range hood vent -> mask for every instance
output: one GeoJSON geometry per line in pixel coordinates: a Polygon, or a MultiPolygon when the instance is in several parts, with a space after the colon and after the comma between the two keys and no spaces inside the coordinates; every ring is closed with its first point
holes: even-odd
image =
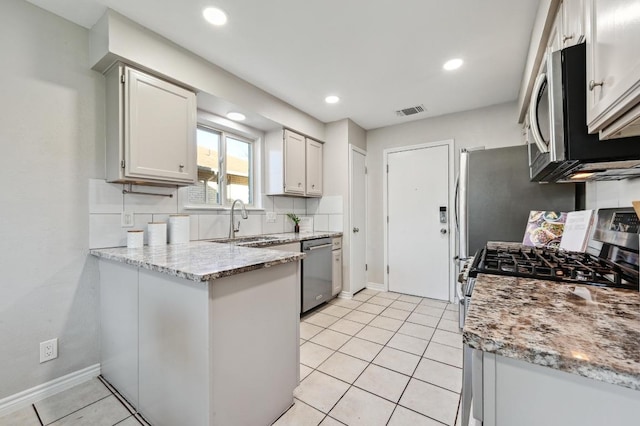
{"type": "Polygon", "coordinates": [[[426,109],[423,104],[399,110],[396,111],[397,116],[407,116],[417,114],[426,111],[426,109]]]}

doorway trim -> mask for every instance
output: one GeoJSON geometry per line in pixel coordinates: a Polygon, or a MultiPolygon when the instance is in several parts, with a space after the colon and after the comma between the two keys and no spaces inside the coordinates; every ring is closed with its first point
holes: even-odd
{"type": "Polygon", "coordinates": [[[454,139],[448,139],[439,141],[432,142],[414,145],[391,148],[383,150],[383,168],[382,173],[384,177],[383,192],[383,203],[384,213],[383,217],[384,239],[384,262],[383,268],[384,280],[384,291],[388,291],[389,287],[389,276],[387,272],[387,267],[389,264],[388,241],[388,223],[387,218],[389,214],[388,197],[388,158],[389,154],[420,149],[429,148],[440,146],[447,146],[449,159],[448,170],[448,198],[449,204],[447,221],[448,220],[449,259],[451,262],[449,266],[449,301],[453,303],[455,296],[455,269],[453,266],[453,259],[455,255],[455,234],[454,215],[452,206],[454,205],[455,164],[454,153],[454,139]]]}
{"type": "MultiPolygon", "coordinates": [[[[342,298],[352,298],[354,294],[351,279],[351,270],[354,266],[351,261],[352,257],[351,231],[353,227],[353,211],[354,207],[352,190],[353,182],[353,170],[352,165],[353,157],[353,153],[356,152],[364,156],[365,160],[365,206],[365,228],[366,226],[365,238],[366,242],[369,227],[368,223],[369,219],[368,210],[368,182],[367,159],[367,151],[349,143],[348,162],[348,197],[349,201],[348,220],[348,226],[343,235],[343,289],[339,296],[342,298]],[[344,290],[345,275],[348,274],[346,278],[349,287],[349,291],[344,290]],[[348,238],[344,238],[344,235],[348,235],[348,238]],[[345,264],[348,268],[344,268],[345,264]]],[[[365,263],[367,260],[367,246],[365,241],[365,263]]],[[[368,282],[365,282],[365,289],[368,285],[368,282]]],[[[365,279],[368,277],[365,272],[365,279]]]]}

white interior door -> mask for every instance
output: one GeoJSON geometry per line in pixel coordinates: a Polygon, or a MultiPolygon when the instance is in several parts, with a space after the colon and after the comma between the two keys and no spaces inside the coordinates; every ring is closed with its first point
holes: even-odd
{"type": "Polygon", "coordinates": [[[387,233],[388,287],[390,291],[444,300],[449,300],[449,223],[440,223],[440,208],[446,209],[445,218],[449,218],[449,144],[434,144],[387,153],[387,204],[388,222],[387,233]]]}
{"type": "Polygon", "coordinates": [[[350,233],[349,249],[350,253],[350,274],[349,293],[354,294],[365,287],[367,281],[366,272],[366,199],[366,153],[360,150],[355,147],[351,147],[350,174],[350,229],[346,230],[350,233]]]}

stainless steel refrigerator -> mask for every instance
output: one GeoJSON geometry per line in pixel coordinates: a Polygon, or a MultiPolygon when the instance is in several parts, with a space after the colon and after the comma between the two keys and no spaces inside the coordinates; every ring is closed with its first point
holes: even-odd
{"type": "Polygon", "coordinates": [[[456,222],[458,234],[458,255],[461,260],[472,256],[489,241],[522,241],[530,210],[572,211],[582,207],[584,188],[583,184],[541,184],[529,181],[527,145],[520,145],[511,147],[493,149],[463,150],[460,155],[460,171],[456,189],[456,222]]]}

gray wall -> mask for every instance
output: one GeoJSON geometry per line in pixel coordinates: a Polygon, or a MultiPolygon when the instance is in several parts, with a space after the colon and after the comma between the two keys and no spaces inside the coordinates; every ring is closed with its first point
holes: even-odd
{"type": "Polygon", "coordinates": [[[0,51],[4,60],[0,72],[0,139],[3,151],[0,162],[3,178],[0,250],[2,277],[0,287],[0,399],[99,362],[98,355],[97,269],[94,260],[88,257],[88,178],[104,175],[103,77],[88,68],[88,31],[21,0],[2,0],[0,4],[0,51]],[[55,337],[59,338],[59,358],[39,365],[39,342],[55,337]]]}
{"type": "Polygon", "coordinates": [[[457,175],[457,157],[461,148],[483,146],[490,148],[517,145],[523,143],[521,127],[517,122],[517,104],[512,102],[489,107],[396,125],[368,131],[366,143],[367,150],[368,184],[368,210],[367,261],[369,266],[368,281],[379,284],[384,283],[384,223],[383,188],[386,183],[383,172],[383,150],[387,149],[452,139],[455,141],[456,170],[457,175]]]}

